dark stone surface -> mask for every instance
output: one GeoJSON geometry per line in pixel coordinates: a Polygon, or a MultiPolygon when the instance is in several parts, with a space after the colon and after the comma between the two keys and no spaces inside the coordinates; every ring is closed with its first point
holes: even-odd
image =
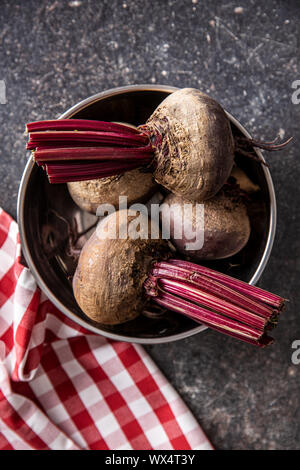
{"type": "Polygon", "coordinates": [[[271,139],[279,132],[284,136],[294,135],[294,142],[284,151],[269,157],[278,200],[278,231],[270,261],[260,281],[260,286],[280,293],[291,300],[276,334],[277,342],[269,350],[261,351],[209,331],[177,343],[147,347],[150,353],[192,410],[217,449],[299,449],[300,421],[299,399],[300,367],[291,363],[292,342],[300,337],[300,324],[298,306],[300,288],[298,183],[300,162],[299,155],[299,127],[300,105],[291,104],[292,82],[300,78],[299,61],[299,31],[300,5],[298,1],[217,1],[205,2],[198,0],[166,1],[117,0],[101,1],[92,0],[52,1],[38,0],[14,1],[2,0],[0,9],[1,79],[6,81],[7,105],[0,105],[1,142],[0,177],[0,205],[15,217],[18,186],[26,158],[24,148],[23,126],[28,121],[56,117],[63,111],[83,98],[105,89],[126,84],[153,83],[197,87],[215,97],[256,136],[271,139]]]}

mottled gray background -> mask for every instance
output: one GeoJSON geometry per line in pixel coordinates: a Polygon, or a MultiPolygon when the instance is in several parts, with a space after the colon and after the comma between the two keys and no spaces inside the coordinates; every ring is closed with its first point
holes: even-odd
{"type": "Polygon", "coordinates": [[[299,296],[300,287],[298,183],[300,162],[299,149],[299,128],[300,106],[291,104],[292,82],[300,78],[299,61],[299,36],[300,2],[296,0],[209,1],[196,0],[168,1],[113,0],[105,1],[87,0],[57,1],[34,0],[18,1],[0,0],[0,68],[0,80],[5,80],[7,91],[7,104],[0,107],[1,140],[0,179],[0,205],[15,217],[18,186],[26,160],[23,132],[25,123],[33,120],[58,117],[64,110],[87,96],[112,87],[128,84],[151,83],[197,87],[215,97],[256,136],[269,139],[279,133],[284,136],[294,135],[294,142],[284,152],[270,156],[272,174],[277,194],[279,214],[277,236],[270,261],[259,285],[279,293],[291,300],[276,334],[277,342],[269,350],[261,351],[209,331],[177,343],[147,347],[150,353],[192,410],[217,449],[299,449],[300,411],[300,366],[291,365],[292,341],[300,339],[299,296]]]}

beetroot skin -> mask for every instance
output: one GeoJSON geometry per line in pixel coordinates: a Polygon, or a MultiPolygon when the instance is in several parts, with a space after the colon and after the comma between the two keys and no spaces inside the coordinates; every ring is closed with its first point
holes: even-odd
{"type": "Polygon", "coordinates": [[[231,172],[234,161],[234,141],[229,120],[224,110],[215,100],[196,89],[186,88],[175,92],[168,96],[156,109],[145,125],[140,128],[149,134],[155,150],[154,159],[154,177],[157,182],[175,194],[183,197],[187,200],[201,202],[215,195],[225,183],[231,172]]]}

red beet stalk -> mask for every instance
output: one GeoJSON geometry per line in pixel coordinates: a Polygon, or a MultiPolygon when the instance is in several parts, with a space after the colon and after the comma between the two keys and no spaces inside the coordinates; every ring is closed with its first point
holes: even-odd
{"type": "Polygon", "coordinates": [[[96,131],[111,132],[115,132],[139,134],[139,131],[133,127],[120,124],[103,121],[91,120],[69,119],[61,119],[57,120],[49,120],[33,122],[26,124],[26,132],[28,133],[51,130],[75,130],[96,131]]]}
{"type": "Polygon", "coordinates": [[[276,326],[279,314],[284,306],[284,299],[280,297],[218,272],[192,263],[180,260],[171,260],[155,263],[144,284],[147,295],[152,298],[154,302],[163,307],[187,316],[211,328],[223,333],[257,346],[264,347],[272,343],[273,339],[267,335],[267,331],[276,326]]]}
{"type": "Polygon", "coordinates": [[[137,147],[149,143],[149,140],[147,136],[143,134],[133,134],[91,131],[44,131],[40,132],[34,132],[29,134],[28,149],[36,148],[39,144],[41,145],[44,143],[49,144],[53,143],[54,148],[61,143],[71,143],[71,146],[77,142],[86,142],[90,144],[99,142],[102,144],[115,144],[121,146],[128,146],[137,147]]]}
{"type": "Polygon", "coordinates": [[[34,161],[45,170],[51,183],[61,183],[108,177],[141,167],[145,167],[151,163],[153,156],[153,149],[148,136],[143,132],[125,125],[101,121],[68,119],[64,120],[41,121],[27,124],[26,130],[29,134],[29,140],[26,148],[32,151],[34,161]]]}
{"type": "Polygon", "coordinates": [[[50,183],[64,183],[68,181],[77,181],[79,177],[81,181],[112,176],[117,174],[121,174],[131,169],[135,169],[136,165],[134,162],[130,163],[123,163],[115,164],[113,170],[111,168],[109,162],[94,163],[84,162],[84,163],[68,165],[59,163],[43,164],[48,176],[50,183]]]}
{"type": "Polygon", "coordinates": [[[192,263],[186,261],[178,260],[170,260],[171,264],[182,267],[186,269],[191,269],[197,273],[208,276],[210,278],[215,280],[219,280],[225,285],[230,287],[234,287],[239,292],[247,294],[248,297],[264,302],[272,306],[276,306],[279,310],[283,308],[285,300],[279,296],[265,291],[257,287],[236,279],[203,266],[196,265],[192,263]]]}
{"type": "Polygon", "coordinates": [[[122,148],[122,153],[120,153],[120,149],[115,147],[77,147],[51,148],[37,147],[33,154],[34,161],[49,161],[53,162],[57,161],[76,160],[82,160],[82,154],[84,153],[86,160],[96,160],[100,161],[107,160],[117,160],[125,162],[142,158],[146,159],[148,153],[148,158],[151,162],[152,156],[152,148],[149,144],[147,147],[139,148],[122,148]]]}

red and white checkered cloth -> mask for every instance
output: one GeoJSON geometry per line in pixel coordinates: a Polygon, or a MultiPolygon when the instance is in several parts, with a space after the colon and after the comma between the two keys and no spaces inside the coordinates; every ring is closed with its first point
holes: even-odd
{"type": "Polygon", "coordinates": [[[112,341],[85,330],[71,321],[55,308],[38,288],[29,270],[19,263],[20,247],[17,224],[0,208],[0,449],[53,449],[60,450],[83,449],[109,449],[113,450],[132,449],[181,449],[211,449],[212,447],[191,413],[178,395],[143,349],[137,345],[112,341]]]}

